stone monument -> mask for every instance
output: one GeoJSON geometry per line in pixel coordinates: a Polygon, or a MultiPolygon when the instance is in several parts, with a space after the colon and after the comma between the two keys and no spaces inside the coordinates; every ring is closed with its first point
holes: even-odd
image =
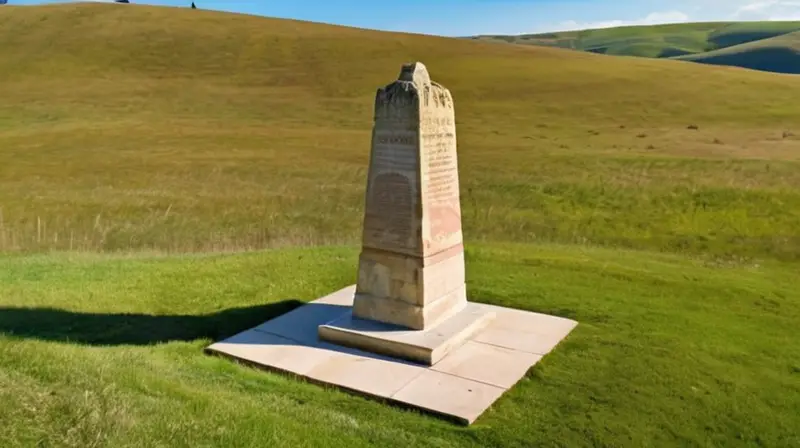
{"type": "Polygon", "coordinates": [[[362,244],[355,297],[351,315],[320,327],[319,336],[327,341],[432,364],[490,321],[492,313],[469,307],[466,295],[464,250],[462,233],[454,108],[452,96],[446,88],[431,80],[425,65],[418,62],[403,66],[398,80],[378,90],[375,101],[374,122],[366,194],[362,244]],[[400,332],[404,329],[420,333],[400,332]]]}
{"type": "Polygon", "coordinates": [[[431,80],[424,65],[419,62],[403,66],[398,80],[377,91],[357,282],[208,347],[207,352],[234,358],[262,368],[291,373],[316,382],[428,411],[470,425],[572,331],[578,322],[559,317],[468,301],[466,292],[453,100],[448,90],[431,80]]]}

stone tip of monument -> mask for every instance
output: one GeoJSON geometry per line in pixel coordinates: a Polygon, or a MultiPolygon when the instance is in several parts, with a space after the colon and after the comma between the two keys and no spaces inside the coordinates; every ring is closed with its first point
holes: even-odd
{"type": "Polygon", "coordinates": [[[422,62],[418,62],[404,64],[403,66],[398,80],[403,81],[409,81],[419,85],[430,84],[431,82],[427,68],[422,62]]]}

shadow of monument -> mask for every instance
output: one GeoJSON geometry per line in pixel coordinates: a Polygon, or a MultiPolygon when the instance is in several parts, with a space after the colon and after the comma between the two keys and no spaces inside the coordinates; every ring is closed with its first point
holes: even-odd
{"type": "Polygon", "coordinates": [[[147,345],[175,341],[190,341],[207,338],[216,341],[226,338],[300,307],[304,302],[297,300],[287,300],[258,306],[234,308],[207,315],[165,315],[85,313],[49,308],[22,308],[0,307],[0,335],[7,335],[12,337],[103,346],[124,345],[147,345]]]}

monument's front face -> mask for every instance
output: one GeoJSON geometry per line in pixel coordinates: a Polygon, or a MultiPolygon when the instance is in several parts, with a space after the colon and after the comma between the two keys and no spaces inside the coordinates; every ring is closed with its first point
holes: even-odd
{"type": "Polygon", "coordinates": [[[431,81],[424,64],[416,63],[404,66],[399,80],[377,91],[365,210],[363,237],[356,294],[353,307],[353,316],[403,326],[416,330],[426,329],[462,310],[468,304],[466,299],[454,114],[452,97],[447,89],[431,81]]]}

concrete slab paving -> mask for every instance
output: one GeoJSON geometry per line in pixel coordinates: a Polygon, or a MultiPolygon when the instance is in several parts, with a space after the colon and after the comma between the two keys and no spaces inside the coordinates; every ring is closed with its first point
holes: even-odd
{"type": "Polygon", "coordinates": [[[283,371],[299,375],[303,375],[325,362],[338,352],[323,350],[313,346],[299,344],[295,341],[255,330],[248,330],[209,347],[208,350],[228,355],[258,366],[263,366],[275,370],[283,371]]]}
{"type": "Polygon", "coordinates": [[[492,312],[495,316],[488,326],[476,332],[433,365],[422,364],[321,341],[318,337],[318,326],[339,319],[347,319],[356,287],[349,286],[251,329],[207,347],[208,352],[229,357],[262,368],[292,373],[306,378],[310,381],[335,386],[349,391],[437,414],[470,425],[521,378],[547,353],[569,334],[578,323],[568,319],[472,302],[475,308],[492,312]]]}
{"type": "Polygon", "coordinates": [[[553,336],[567,334],[578,324],[574,321],[566,318],[532,312],[523,311],[494,305],[485,304],[481,305],[487,309],[494,310],[496,314],[501,315],[504,319],[497,321],[497,326],[509,330],[525,332],[553,336]]]}
{"type": "Polygon", "coordinates": [[[356,285],[354,284],[336,291],[324,297],[314,300],[314,302],[312,303],[345,306],[349,308],[353,302],[354,295],[356,291],[356,285]]]}
{"type": "Polygon", "coordinates": [[[545,355],[553,349],[561,339],[555,336],[543,335],[518,331],[508,330],[503,328],[489,327],[483,332],[475,337],[475,341],[509,349],[540,355],[545,355]]]}
{"type": "Polygon", "coordinates": [[[317,328],[349,312],[350,308],[339,304],[319,303],[315,301],[302,306],[287,313],[264,323],[254,328],[255,330],[276,335],[299,342],[313,344],[318,341],[317,328]]]}
{"type": "Polygon", "coordinates": [[[510,388],[520,380],[532,366],[536,364],[542,357],[540,355],[508,349],[474,341],[467,342],[432,367],[432,370],[464,378],[489,384],[506,389],[510,388]]]}
{"type": "Polygon", "coordinates": [[[475,336],[474,341],[494,345],[505,348],[541,355],[546,355],[563,339],[567,336],[578,323],[574,321],[567,319],[535,313],[516,310],[506,309],[500,307],[484,305],[486,307],[495,311],[497,317],[481,332],[475,336]]]}
{"type": "Polygon", "coordinates": [[[504,393],[507,389],[431,370],[427,370],[407,385],[392,397],[394,400],[445,416],[453,418],[462,423],[471,424],[504,393]]]}
{"type": "Polygon", "coordinates": [[[332,356],[324,362],[316,366],[305,375],[311,379],[340,386],[350,390],[380,397],[390,397],[401,389],[415,378],[425,371],[423,367],[409,363],[397,363],[393,361],[361,356],[356,354],[338,352],[336,356],[332,356]]]}

